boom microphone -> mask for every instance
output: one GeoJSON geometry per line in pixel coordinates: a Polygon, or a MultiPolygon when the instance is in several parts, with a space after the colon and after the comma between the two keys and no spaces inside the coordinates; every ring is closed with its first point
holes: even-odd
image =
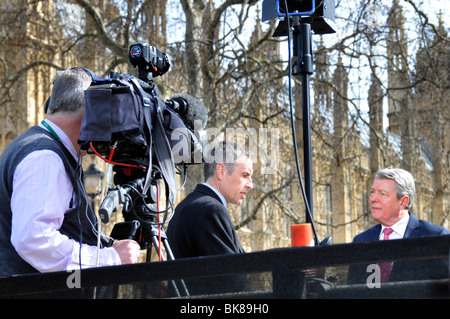
{"type": "Polygon", "coordinates": [[[199,100],[195,98],[188,94],[182,93],[175,93],[170,100],[166,100],[165,103],[167,105],[178,114],[179,114],[183,121],[186,126],[192,130],[194,130],[194,122],[201,120],[201,130],[205,129],[208,119],[208,113],[204,104],[199,100]]]}

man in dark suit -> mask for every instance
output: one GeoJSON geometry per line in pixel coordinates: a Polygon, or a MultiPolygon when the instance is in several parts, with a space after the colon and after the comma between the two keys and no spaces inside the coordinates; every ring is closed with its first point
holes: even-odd
{"type": "MultiPolygon", "coordinates": [[[[249,150],[234,143],[226,142],[214,143],[209,151],[204,152],[204,165],[205,183],[197,185],[194,191],[187,196],[176,208],[175,213],[169,224],[167,232],[168,241],[171,246],[175,259],[194,257],[245,253],[239,240],[227,208],[228,203],[241,205],[247,191],[253,189],[252,178],[253,168],[252,157],[249,150]]],[[[226,279],[227,291],[234,291],[243,283],[236,278],[226,279]]],[[[217,290],[219,283],[207,280],[197,285],[205,293],[209,291],[207,287],[210,283],[215,293],[217,290]]],[[[190,292],[194,291],[191,284],[190,292]]]]}
{"type": "MultiPolygon", "coordinates": [[[[416,218],[409,210],[412,206],[415,193],[414,179],[410,173],[402,169],[384,169],[377,172],[370,193],[370,201],[372,216],[378,224],[354,237],[354,242],[398,239],[450,234],[446,228],[416,218]]],[[[443,278],[448,277],[448,260],[413,260],[409,261],[379,264],[381,277],[381,282],[390,281],[399,281],[443,278]]],[[[365,284],[371,274],[366,265],[353,265],[348,269],[348,284],[365,284]]]]}

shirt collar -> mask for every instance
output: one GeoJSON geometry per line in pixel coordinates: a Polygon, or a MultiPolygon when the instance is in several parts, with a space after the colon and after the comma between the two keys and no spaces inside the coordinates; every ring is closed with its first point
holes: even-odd
{"type": "Polygon", "coordinates": [[[395,234],[397,236],[395,237],[403,238],[406,230],[406,228],[410,218],[409,213],[406,213],[400,220],[390,227],[388,227],[381,225],[381,234],[382,234],[385,228],[391,228],[395,234]]]}
{"type": "Polygon", "coordinates": [[[221,200],[224,206],[227,207],[227,202],[224,196],[215,188],[211,185],[207,183],[204,183],[202,184],[208,187],[216,193],[221,200]]]}
{"type": "MultiPolygon", "coordinates": [[[[76,160],[78,158],[77,153],[70,139],[63,130],[61,130],[58,126],[48,119],[47,118],[43,120],[50,126],[55,132],[58,136],[63,144],[66,148],[72,155],[76,160]]],[[[40,124],[39,125],[39,126],[46,130],[48,130],[44,125],[40,124]]]]}

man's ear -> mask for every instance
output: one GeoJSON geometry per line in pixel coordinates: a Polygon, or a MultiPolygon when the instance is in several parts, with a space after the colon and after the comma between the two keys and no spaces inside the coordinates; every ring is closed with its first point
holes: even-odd
{"type": "Polygon", "coordinates": [[[405,195],[402,198],[402,204],[401,202],[402,208],[403,209],[408,209],[406,208],[409,202],[409,196],[405,195]]]}
{"type": "Polygon", "coordinates": [[[227,172],[225,165],[222,163],[217,163],[216,168],[216,178],[217,176],[218,180],[222,180],[225,175],[227,172]]]}

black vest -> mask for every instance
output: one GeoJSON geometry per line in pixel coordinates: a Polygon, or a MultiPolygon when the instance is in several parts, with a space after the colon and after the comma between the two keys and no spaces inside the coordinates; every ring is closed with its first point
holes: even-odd
{"type": "MultiPolygon", "coordinates": [[[[62,143],[58,141],[47,131],[38,126],[33,126],[24,133],[9,144],[0,157],[0,277],[16,274],[20,274],[37,272],[37,270],[27,263],[19,256],[10,242],[11,230],[11,219],[12,215],[10,203],[12,192],[12,184],[14,172],[18,164],[30,153],[37,150],[51,150],[58,154],[63,162],[67,173],[73,185],[73,191],[79,203],[71,203],[72,210],[65,213],[63,223],[59,231],[75,241],[94,246],[97,244],[97,237],[93,230],[96,227],[97,219],[88,202],[84,189],[82,175],[82,168],[78,166],[76,161],[62,143]]],[[[102,235],[102,245],[108,244],[102,235]]]]}

